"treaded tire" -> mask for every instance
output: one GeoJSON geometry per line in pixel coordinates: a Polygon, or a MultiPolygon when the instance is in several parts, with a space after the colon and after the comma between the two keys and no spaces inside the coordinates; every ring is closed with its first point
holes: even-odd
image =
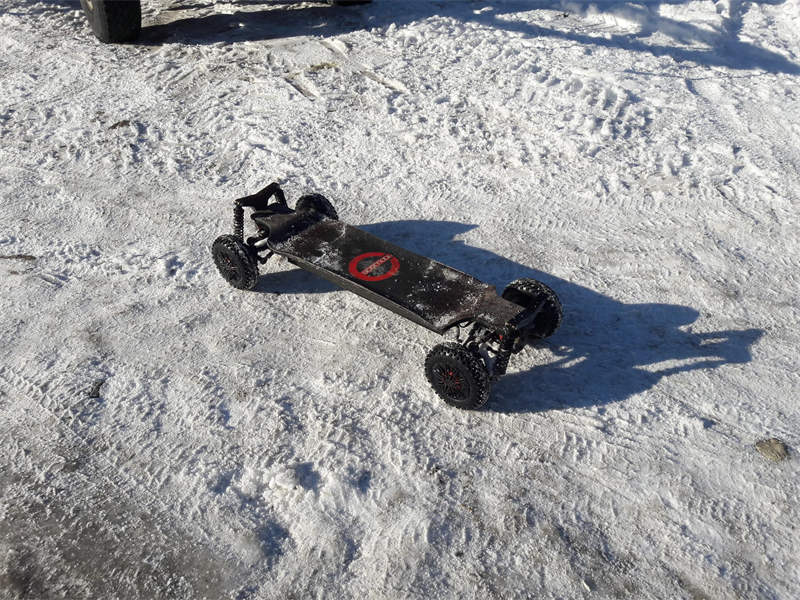
{"type": "MultiPolygon", "coordinates": [[[[563,315],[563,310],[560,301],[554,291],[546,285],[539,281],[527,278],[521,278],[510,283],[502,293],[502,297],[524,308],[535,308],[544,297],[545,304],[542,310],[537,316],[534,324],[523,332],[523,343],[549,337],[555,333],[560,326],[563,315]]],[[[517,351],[522,350],[521,346],[513,349],[517,351]]]]}
{"type": "Polygon", "coordinates": [[[212,245],[212,254],[216,267],[224,279],[234,288],[245,290],[253,289],[258,281],[258,265],[255,257],[245,244],[236,235],[224,235],[217,238],[212,245]]]}
{"type": "Polygon", "coordinates": [[[339,219],[337,211],[330,201],[323,195],[314,193],[302,196],[297,202],[295,210],[299,212],[306,210],[313,210],[333,220],[337,220],[339,219]]]}
{"type": "Polygon", "coordinates": [[[488,399],[490,390],[489,375],[481,358],[468,350],[461,344],[454,342],[446,342],[435,346],[427,355],[425,363],[425,369],[426,377],[436,393],[449,405],[462,409],[476,409],[485,404],[488,399]]]}
{"type": "Polygon", "coordinates": [[[133,41],[139,36],[141,29],[141,0],[81,0],[81,4],[94,34],[103,43],[116,43],[133,41]]]}

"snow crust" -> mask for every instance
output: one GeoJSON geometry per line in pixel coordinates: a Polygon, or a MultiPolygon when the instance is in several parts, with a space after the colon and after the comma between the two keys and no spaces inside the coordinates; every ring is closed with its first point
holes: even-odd
{"type": "Polygon", "coordinates": [[[799,402],[800,7],[797,1],[564,2],[376,0],[369,6],[342,8],[311,2],[145,2],[144,33],[137,45],[103,46],[92,37],[76,0],[3,0],[0,14],[0,598],[236,598],[800,598],[798,516],[799,402]],[[236,292],[218,276],[209,255],[212,239],[230,231],[232,200],[279,180],[293,199],[315,190],[330,198],[344,220],[499,287],[518,277],[537,277],[557,291],[565,307],[563,327],[549,340],[515,357],[484,411],[459,413],[437,399],[424,379],[423,360],[437,336],[275,258],[265,266],[256,292],[236,292]],[[754,444],[775,437],[788,447],[788,459],[768,461],[754,444]]]}

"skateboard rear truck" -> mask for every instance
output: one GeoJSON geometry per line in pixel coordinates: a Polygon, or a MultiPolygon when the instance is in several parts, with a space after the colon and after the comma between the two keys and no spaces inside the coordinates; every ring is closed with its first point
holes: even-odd
{"type": "Polygon", "coordinates": [[[533,279],[518,279],[508,285],[499,297],[494,287],[460,271],[414,253],[339,221],[337,211],[327,198],[319,194],[303,195],[291,209],[279,184],[272,183],[259,192],[236,200],[233,212],[233,234],[219,236],[212,245],[212,256],[221,275],[233,287],[246,290],[255,288],[258,280],[258,266],[276,254],[296,265],[442,335],[452,330],[456,330],[456,340],[438,344],[428,354],[425,361],[426,377],[438,395],[451,406],[469,409],[479,408],[488,400],[491,382],[505,374],[511,356],[519,352],[529,343],[549,337],[559,328],[562,317],[562,307],[556,294],[546,285],[533,279]],[[256,232],[245,238],[245,209],[250,209],[256,232]],[[464,329],[469,329],[464,340],[461,335],[464,329]]]}

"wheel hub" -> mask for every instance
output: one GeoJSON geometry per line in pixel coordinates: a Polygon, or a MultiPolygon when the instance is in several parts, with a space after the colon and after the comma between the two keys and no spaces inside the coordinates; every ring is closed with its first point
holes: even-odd
{"type": "Polygon", "coordinates": [[[434,370],[438,384],[446,395],[451,398],[461,398],[465,397],[464,382],[460,374],[448,366],[444,365],[439,365],[434,370]]]}
{"type": "Polygon", "coordinates": [[[234,278],[238,275],[238,270],[229,256],[224,255],[220,258],[222,258],[222,266],[229,278],[234,278]]]}

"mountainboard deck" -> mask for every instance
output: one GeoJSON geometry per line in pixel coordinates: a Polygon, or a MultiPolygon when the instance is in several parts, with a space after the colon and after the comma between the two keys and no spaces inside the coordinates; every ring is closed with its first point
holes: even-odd
{"type": "Polygon", "coordinates": [[[498,296],[494,287],[458,270],[390,243],[358,228],[339,221],[325,218],[295,232],[268,243],[270,250],[287,258],[291,262],[440,334],[456,324],[465,321],[476,321],[498,330],[522,308],[498,296]]]}

